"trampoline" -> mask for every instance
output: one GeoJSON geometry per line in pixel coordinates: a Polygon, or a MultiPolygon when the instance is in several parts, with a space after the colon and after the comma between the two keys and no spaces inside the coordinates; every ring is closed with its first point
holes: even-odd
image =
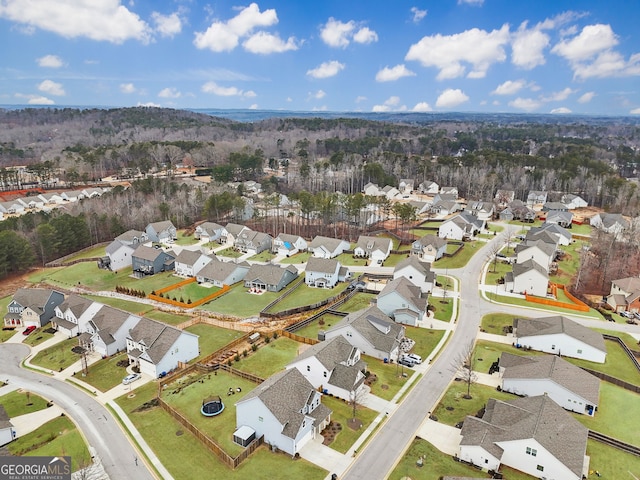
{"type": "Polygon", "coordinates": [[[218,415],[224,410],[224,405],[219,396],[214,396],[204,400],[201,409],[201,413],[205,416],[210,417],[218,415]]]}

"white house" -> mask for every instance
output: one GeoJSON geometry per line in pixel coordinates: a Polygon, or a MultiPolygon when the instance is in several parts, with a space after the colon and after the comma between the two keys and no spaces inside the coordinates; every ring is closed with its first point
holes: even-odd
{"type": "Polygon", "coordinates": [[[379,196],[384,195],[384,192],[380,189],[378,185],[371,182],[370,182],[363,186],[363,188],[362,193],[367,196],[379,196]]]}
{"type": "Polygon", "coordinates": [[[58,205],[64,203],[64,199],[63,198],[60,194],[56,193],[44,193],[46,194],[41,194],[37,196],[43,201],[45,205],[58,205]]]}
{"type": "Polygon", "coordinates": [[[109,269],[115,272],[128,267],[132,267],[132,258],[135,247],[130,244],[126,244],[116,239],[107,246],[105,250],[108,262],[99,263],[106,268],[107,264],[109,269]]]}
{"type": "Polygon", "coordinates": [[[234,246],[242,252],[256,255],[266,250],[271,250],[273,238],[268,234],[251,230],[247,228],[242,231],[237,237],[234,246]]]}
{"type": "Polygon", "coordinates": [[[177,232],[176,228],[171,221],[167,220],[167,221],[154,222],[147,225],[145,232],[150,241],[158,243],[173,243],[177,238],[177,232]]]}
{"type": "Polygon", "coordinates": [[[421,193],[426,194],[435,194],[439,192],[439,185],[436,183],[432,181],[423,181],[418,187],[418,189],[421,193]]]}
{"type": "Polygon", "coordinates": [[[314,257],[325,258],[333,258],[343,253],[350,248],[350,243],[345,240],[321,236],[316,236],[309,245],[309,249],[313,254],[314,257]]]}
{"type": "Polygon", "coordinates": [[[310,257],[305,268],[305,282],[309,287],[332,288],[340,281],[345,281],[350,278],[350,273],[348,267],[342,267],[340,263],[333,259],[310,257]]]}
{"type": "Polygon", "coordinates": [[[96,314],[86,323],[85,330],[79,338],[80,344],[89,350],[98,352],[101,356],[110,356],[126,349],[126,339],[129,332],[140,321],[140,317],[114,308],[103,304],[96,314]]]}
{"type": "Polygon", "coordinates": [[[435,285],[436,277],[435,273],[431,271],[431,267],[430,263],[419,261],[416,256],[410,256],[398,263],[394,269],[393,276],[394,280],[398,278],[403,277],[410,281],[414,285],[420,288],[421,292],[430,293],[435,285]]]}
{"type": "Polygon", "coordinates": [[[547,202],[547,196],[548,192],[544,191],[537,191],[533,190],[528,193],[527,200],[527,206],[531,207],[536,206],[541,210],[541,206],[547,202]]]}
{"type": "Polygon", "coordinates": [[[232,223],[228,223],[221,232],[220,238],[218,240],[221,244],[234,245],[241,232],[245,230],[250,230],[244,225],[232,223]]]}
{"type": "Polygon", "coordinates": [[[629,227],[629,221],[620,214],[608,213],[600,213],[593,216],[590,220],[590,225],[608,233],[618,234],[629,227]]]}
{"type": "Polygon", "coordinates": [[[492,219],[494,211],[494,207],[493,203],[489,202],[479,201],[469,201],[465,207],[464,211],[478,218],[478,219],[487,221],[492,219]]]}
{"type": "Polygon", "coordinates": [[[364,385],[366,365],[361,359],[359,350],[353,346],[342,336],[337,336],[331,339],[317,344],[307,349],[292,361],[286,368],[296,368],[311,384],[315,388],[327,394],[349,401],[356,399],[366,389],[364,385]]]}
{"type": "Polygon", "coordinates": [[[317,437],[330,421],[331,410],[321,403],[321,395],[305,377],[294,367],[275,374],[254,389],[236,404],[236,428],[249,427],[254,431],[256,438],[263,436],[265,443],[294,456],[308,442],[317,437]]]}
{"type": "Polygon", "coordinates": [[[117,236],[115,239],[116,240],[126,245],[133,246],[134,248],[149,241],[149,237],[146,233],[137,230],[131,229],[117,236]]]}
{"type": "Polygon", "coordinates": [[[348,342],[358,348],[362,353],[382,360],[393,361],[398,359],[400,344],[405,335],[405,326],[396,323],[374,305],[365,309],[350,313],[338,323],[327,331],[321,331],[317,334],[320,340],[328,340],[339,335],[345,337],[348,342]]]}
{"type": "Polygon", "coordinates": [[[461,432],[462,437],[458,458],[484,469],[499,470],[500,465],[504,465],[541,479],[581,480],[589,471],[589,458],[586,453],[588,430],[548,396],[542,396],[519,398],[507,401],[488,399],[482,419],[470,415],[465,418],[461,432]]]}
{"type": "Polygon", "coordinates": [[[33,326],[39,328],[49,323],[55,316],[55,310],[64,300],[64,295],[56,290],[39,288],[19,288],[14,294],[7,307],[7,312],[4,318],[4,326],[8,328],[29,327],[33,326]]]}
{"type": "Polygon", "coordinates": [[[130,331],[126,339],[126,349],[130,364],[138,365],[141,373],[157,378],[161,375],[177,368],[179,363],[186,363],[199,356],[199,336],[157,321],[142,317],[130,331]]]}
{"type": "Polygon", "coordinates": [[[457,187],[449,186],[444,186],[440,188],[440,194],[451,195],[456,197],[454,198],[457,198],[459,194],[458,188],[457,187]]]}
{"type": "Polygon", "coordinates": [[[572,224],[573,217],[573,213],[569,211],[549,210],[546,215],[545,223],[556,224],[562,227],[566,228],[570,228],[572,224]]]}
{"type": "Polygon", "coordinates": [[[447,243],[444,239],[432,234],[427,234],[412,243],[411,250],[411,255],[416,257],[424,262],[433,262],[443,257],[446,252],[447,243]]]}
{"type": "Polygon", "coordinates": [[[272,241],[272,248],[275,253],[280,256],[289,257],[301,252],[306,251],[308,247],[307,241],[299,235],[296,235],[281,233],[272,241]]]}
{"type": "Polygon", "coordinates": [[[185,277],[192,277],[197,275],[200,270],[212,260],[212,257],[204,254],[198,250],[192,250],[182,249],[180,253],[176,256],[174,269],[176,274],[185,277]]]}
{"type": "Polygon", "coordinates": [[[399,276],[387,284],[378,295],[376,305],[386,315],[392,318],[398,323],[417,326],[419,321],[423,320],[425,314],[427,309],[427,294],[422,293],[420,287],[416,286],[409,280],[403,276],[399,276]]]}
{"type": "Polygon", "coordinates": [[[0,404],[0,447],[1,447],[9,443],[15,439],[17,435],[17,433],[3,405],[0,404]]]}
{"type": "Polygon", "coordinates": [[[194,234],[195,238],[200,240],[201,242],[206,243],[217,241],[221,237],[224,227],[214,222],[205,222],[195,227],[194,234]]]}
{"type": "Polygon", "coordinates": [[[24,203],[16,200],[0,202],[0,211],[5,214],[11,214],[20,215],[25,213],[27,207],[24,203]]]}
{"type": "Polygon", "coordinates": [[[87,332],[87,325],[104,305],[100,303],[80,296],[76,294],[70,294],[60,305],[55,308],[55,318],[52,319],[52,325],[59,331],[71,337],[75,336],[81,333],[87,332]]]}
{"type": "Polygon", "coordinates": [[[500,355],[499,364],[500,374],[502,381],[501,386],[502,390],[521,396],[527,396],[531,397],[546,394],[559,405],[567,410],[591,416],[595,414],[599,402],[600,380],[595,376],[555,355],[525,356],[514,355],[504,352],[500,355]]]}
{"type": "Polygon", "coordinates": [[[401,194],[406,195],[410,194],[414,189],[415,181],[414,179],[400,179],[398,189],[401,194]]]}
{"type": "Polygon", "coordinates": [[[583,208],[588,206],[588,202],[581,197],[577,195],[571,194],[566,194],[562,196],[561,201],[564,204],[570,209],[583,208]]]}
{"type": "Polygon", "coordinates": [[[354,255],[357,257],[369,258],[372,265],[381,265],[388,257],[392,249],[393,243],[390,238],[366,236],[361,235],[354,250],[354,255]]]}
{"type": "Polygon", "coordinates": [[[544,318],[530,319],[514,319],[514,334],[516,338],[516,344],[536,350],[559,355],[586,360],[598,363],[605,363],[607,352],[602,334],[581,325],[562,316],[553,316],[544,318]]]}
{"type": "Polygon", "coordinates": [[[382,190],[383,194],[390,200],[392,200],[401,195],[400,191],[396,188],[392,186],[386,185],[382,190]]]}
{"type": "Polygon", "coordinates": [[[462,212],[442,222],[438,230],[438,237],[443,238],[457,240],[462,240],[465,238],[472,238],[483,230],[485,229],[486,221],[467,213],[462,212]]]}
{"type": "Polygon", "coordinates": [[[557,224],[544,223],[541,227],[532,227],[527,233],[527,238],[534,239],[536,234],[543,231],[549,233],[555,237],[557,241],[557,245],[568,246],[572,241],[572,235],[570,231],[563,227],[557,224]]]}
{"type": "Polygon", "coordinates": [[[546,297],[548,285],[548,270],[533,260],[530,259],[522,263],[517,263],[513,264],[512,271],[505,274],[505,288],[509,291],[520,294],[527,294],[542,297],[546,297]]]}
{"type": "Polygon", "coordinates": [[[62,198],[66,201],[71,202],[76,202],[84,198],[85,198],[84,195],[83,191],[66,191],[61,193],[62,198]]]}
{"type": "Polygon", "coordinates": [[[555,258],[555,254],[556,250],[554,246],[540,241],[538,242],[533,242],[525,244],[523,243],[517,245],[515,249],[516,259],[516,263],[523,263],[528,260],[532,260],[544,267],[547,271],[555,258]]]}
{"type": "Polygon", "coordinates": [[[238,282],[243,281],[251,266],[246,262],[237,263],[233,262],[225,262],[220,260],[214,256],[211,261],[202,268],[196,275],[196,279],[198,283],[218,287],[225,285],[232,285],[238,282]]]}

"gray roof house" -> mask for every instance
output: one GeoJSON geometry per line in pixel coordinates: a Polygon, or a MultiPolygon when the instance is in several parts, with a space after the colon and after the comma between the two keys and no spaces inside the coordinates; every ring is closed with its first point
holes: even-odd
{"type": "Polygon", "coordinates": [[[244,225],[232,223],[228,223],[224,228],[221,233],[220,240],[219,238],[220,243],[225,243],[229,244],[234,245],[236,240],[241,232],[249,228],[244,225]]]}
{"type": "Polygon", "coordinates": [[[403,276],[399,276],[387,284],[377,296],[377,307],[384,313],[395,320],[398,323],[415,326],[423,319],[428,306],[426,293],[422,293],[421,288],[413,284],[412,281],[403,276]]]}
{"type": "Polygon", "coordinates": [[[76,294],[69,294],[62,303],[55,308],[55,316],[52,320],[52,325],[59,331],[71,337],[87,331],[87,325],[94,317],[104,305],[100,303],[80,296],[76,294]]]}
{"type": "Polygon", "coordinates": [[[132,229],[121,234],[114,239],[126,245],[135,246],[148,242],[150,237],[144,232],[132,229]]]}
{"type": "Polygon", "coordinates": [[[570,231],[563,227],[557,224],[551,223],[545,223],[540,227],[532,227],[527,233],[527,238],[535,238],[535,235],[541,232],[547,232],[552,235],[556,237],[558,245],[569,245],[572,241],[572,235],[570,231]]]}
{"type": "Polygon", "coordinates": [[[308,247],[307,241],[299,235],[295,235],[282,233],[273,239],[272,246],[273,251],[278,255],[289,257],[302,251],[306,251],[308,247]]]}
{"type": "Polygon", "coordinates": [[[264,436],[264,442],[293,456],[308,442],[317,437],[330,421],[331,410],[321,403],[321,393],[294,367],[275,374],[256,387],[236,404],[236,428],[249,427],[254,431],[256,438],[264,436]]]}
{"type": "Polygon", "coordinates": [[[394,361],[398,359],[400,344],[405,335],[405,326],[396,323],[376,306],[371,307],[351,313],[330,329],[318,333],[319,340],[328,340],[339,335],[343,336],[352,345],[356,347],[364,354],[383,360],[394,361]]]}
{"type": "Polygon", "coordinates": [[[232,285],[238,282],[243,281],[251,266],[246,262],[237,263],[233,262],[225,262],[218,259],[217,257],[213,257],[211,261],[200,270],[196,275],[197,282],[203,284],[211,284],[212,286],[221,287],[224,285],[232,285]]]}
{"type": "Polygon", "coordinates": [[[415,180],[416,179],[400,179],[398,187],[398,190],[403,194],[409,194],[414,190],[415,180]]]}
{"type": "Polygon", "coordinates": [[[315,388],[319,389],[325,394],[329,394],[347,401],[352,401],[354,396],[357,397],[364,389],[366,363],[360,359],[360,351],[349,343],[343,336],[338,336],[312,346],[296,357],[286,368],[297,368],[300,372],[315,388]]]}
{"type": "Polygon", "coordinates": [[[446,252],[447,244],[446,240],[435,235],[431,234],[427,234],[412,243],[411,250],[411,255],[416,257],[422,261],[427,262],[433,262],[443,257],[446,252]]]}
{"type": "Polygon", "coordinates": [[[524,356],[515,355],[503,352],[499,360],[500,373],[502,380],[502,390],[521,396],[534,396],[546,394],[564,409],[591,416],[595,414],[599,402],[600,380],[586,371],[556,355],[524,356]]]}
{"type": "Polygon", "coordinates": [[[177,238],[177,233],[176,228],[171,221],[167,220],[165,221],[155,222],[147,225],[145,231],[150,241],[158,243],[173,243],[177,238]]]}
{"type": "Polygon", "coordinates": [[[539,264],[533,258],[520,263],[513,264],[512,271],[505,274],[505,288],[509,291],[520,294],[527,294],[542,297],[546,297],[548,285],[548,273],[547,269],[539,264]]]}
{"type": "Polygon", "coordinates": [[[573,217],[573,213],[569,211],[549,210],[546,216],[545,223],[556,224],[562,227],[566,228],[570,228],[572,224],[573,217]]]}
{"type": "Polygon", "coordinates": [[[547,202],[547,196],[548,192],[544,191],[539,191],[531,190],[528,194],[526,204],[527,202],[527,206],[541,205],[547,202]]]}
{"type": "Polygon", "coordinates": [[[468,201],[467,205],[464,209],[465,214],[466,212],[483,220],[489,220],[492,218],[494,211],[494,204],[490,202],[479,201],[468,201]]]}
{"type": "Polygon", "coordinates": [[[305,269],[305,282],[308,286],[324,288],[333,288],[338,282],[347,280],[351,275],[348,267],[342,267],[338,260],[332,259],[310,257],[307,262],[305,269]]]}
{"type": "Polygon", "coordinates": [[[494,199],[496,204],[500,206],[506,206],[514,200],[515,196],[515,191],[511,190],[503,189],[498,189],[495,195],[494,199]]]}
{"type": "Polygon", "coordinates": [[[621,279],[616,279],[611,281],[610,293],[607,297],[607,303],[617,312],[623,311],[634,312],[640,312],[640,277],[626,277],[621,279]]]}
{"type": "Polygon", "coordinates": [[[253,231],[247,228],[241,231],[240,233],[236,238],[234,245],[236,248],[245,253],[249,253],[255,255],[260,253],[263,251],[271,249],[272,239],[271,235],[261,232],[253,231]]]}
{"type": "Polygon", "coordinates": [[[529,319],[515,318],[513,324],[516,343],[534,350],[601,363],[605,363],[607,351],[604,340],[601,334],[562,316],[553,316],[543,318],[529,319]]]}
{"type": "Polygon", "coordinates": [[[568,211],[568,207],[563,203],[559,202],[547,202],[543,204],[542,209],[543,212],[560,211],[568,211]]]}
{"type": "Polygon", "coordinates": [[[0,404],[0,447],[1,447],[9,443],[17,437],[17,433],[3,405],[0,404]]]}
{"type": "Polygon", "coordinates": [[[55,308],[64,301],[64,295],[56,290],[37,288],[19,288],[14,294],[12,299],[7,306],[7,312],[4,318],[4,326],[10,328],[27,327],[34,326],[38,328],[43,326],[50,322],[55,315],[55,308]]]}
{"type": "Polygon", "coordinates": [[[458,240],[461,240],[465,238],[472,238],[478,233],[485,229],[486,221],[468,213],[462,212],[442,222],[438,230],[438,236],[442,238],[458,240]]]}
{"type": "Polygon", "coordinates": [[[179,254],[175,258],[175,264],[174,268],[177,275],[188,277],[196,276],[199,271],[212,260],[212,257],[205,254],[198,250],[189,250],[185,248],[181,250],[179,254]]]}
{"type": "Polygon", "coordinates": [[[538,478],[551,478],[567,480],[581,480],[589,471],[589,458],[586,453],[588,430],[548,396],[543,395],[504,401],[489,398],[482,418],[466,416],[461,432],[462,438],[459,455],[460,459],[474,464],[482,468],[497,470],[502,464],[538,478]]]}
{"type": "Polygon", "coordinates": [[[215,241],[219,240],[225,227],[213,222],[204,222],[197,226],[194,231],[194,237],[206,243],[215,241]]]}
{"type": "Polygon", "coordinates": [[[126,340],[129,330],[134,327],[140,321],[140,317],[106,305],[103,305],[92,318],[86,324],[85,329],[79,337],[81,345],[90,350],[98,352],[103,356],[109,356],[126,349],[126,340]]]}
{"type": "Polygon", "coordinates": [[[174,270],[175,256],[172,252],[166,252],[159,248],[155,248],[144,245],[139,245],[133,253],[132,256],[132,264],[133,272],[138,272],[149,275],[165,271],[174,270]]]}
{"type": "Polygon", "coordinates": [[[583,208],[588,206],[588,202],[581,197],[577,195],[573,194],[566,194],[562,196],[561,201],[564,204],[570,209],[583,208]]]}
{"type": "Polygon", "coordinates": [[[354,255],[358,257],[370,258],[372,265],[381,265],[389,255],[392,249],[393,243],[391,238],[366,236],[361,235],[354,250],[354,255]]]}
{"type": "Polygon", "coordinates": [[[630,224],[628,220],[624,218],[621,214],[607,213],[600,213],[593,216],[590,220],[590,225],[609,233],[617,234],[628,228],[630,224]]]}
{"type": "Polygon", "coordinates": [[[248,271],[244,279],[245,286],[249,288],[256,288],[254,289],[276,292],[280,291],[298,277],[298,271],[293,265],[283,268],[278,265],[268,264],[267,265],[253,264],[248,271]]]}
{"type": "Polygon", "coordinates": [[[348,241],[344,240],[321,236],[316,236],[309,245],[309,250],[312,251],[314,257],[327,258],[333,258],[341,254],[346,250],[350,248],[350,244],[348,241]]]}
{"type": "Polygon", "coordinates": [[[436,277],[435,273],[431,271],[431,264],[426,262],[420,262],[416,256],[410,256],[399,262],[394,269],[393,278],[396,279],[400,277],[404,277],[409,280],[412,284],[420,288],[422,292],[428,293],[432,291],[436,281],[436,277]]]}
{"type": "Polygon", "coordinates": [[[136,246],[121,241],[116,239],[107,246],[105,250],[107,259],[100,259],[97,264],[102,268],[107,268],[115,272],[128,267],[132,267],[132,256],[136,246]]]}

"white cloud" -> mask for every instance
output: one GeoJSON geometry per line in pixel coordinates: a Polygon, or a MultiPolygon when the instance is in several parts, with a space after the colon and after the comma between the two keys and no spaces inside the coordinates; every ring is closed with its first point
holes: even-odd
{"type": "Polygon", "coordinates": [[[225,22],[219,21],[214,21],[205,32],[195,32],[194,45],[199,49],[208,49],[215,52],[232,51],[239,43],[240,38],[247,36],[255,29],[259,27],[268,27],[278,23],[277,13],[275,9],[270,9],[260,12],[259,6],[255,3],[251,3],[248,7],[244,8],[234,17],[225,22]]]}
{"type": "Polygon", "coordinates": [[[168,15],[163,15],[157,12],[152,12],[151,17],[156,26],[156,31],[160,33],[161,36],[173,38],[177,34],[181,33],[182,29],[182,20],[179,14],[175,12],[168,15]]]}
{"type": "Polygon", "coordinates": [[[381,105],[374,105],[372,109],[373,112],[387,112],[393,110],[398,111],[402,111],[406,110],[406,106],[400,104],[400,98],[397,96],[391,96],[381,105]]]}
{"type": "Polygon", "coordinates": [[[251,91],[244,92],[244,91],[235,87],[224,87],[219,85],[212,81],[211,81],[204,84],[200,89],[205,93],[210,93],[219,96],[223,96],[227,97],[231,96],[252,97],[256,96],[255,92],[251,91]]]}
{"type": "Polygon", "coordinates": [[[36,60],[40,67],[51,68],[59,68],[63,66],[63,63],[59,56],[53,55],[46,55],[37,59],[36,60]]]}
{"type": "Polygon", "coordinates": [[[257,110],[259,108],[258,104],[251,104],[249,107],[249,109],[253,110],[257,110]]]}
{"type": "Polygon", "coordinates": [[[42,96],[30,96],[30,97],[27,103],[30,105],[52,105],[56,103],[52,100],[46,97],[42,96]]]}
{"type": "Polygon", "coordinates": [[[484,0],[458,0],[458,5],[465,4],[473,6],[482,6],[484,2],[484,0]]]}
{"type": "Polygon", "coordinates": [[[441,94],[439,96],[436,101],[436,108],[452,108],[457,106],[468,101],[469,97],[460,89],[447,89],[441,94]]]}
{"type": "Polygon", "coordinates": [[[575,91],[567,87],[561,91],[551,93],[549,96],[544,96],[540,99],[545,102],[561,101],[565,100],[575,91]]]}
{"type": "Polygon", "coordinates": [[[498,86],[495,90],[490,93],[496,95],[513,95],[525,87],[526,83],[524,80],[520,79],[514,81],[508,80],[498,86]]]}
{"type": "Polygon", "coordinates": [[[51,32],[66,38],[74,38],[83,37],[98,41],[104,41],[119,44],[132,39],[147,43],[151,40],[151,30],[148,24],[140,19],[138,15],[132,12],[118,0],[96,0],[79,2],[75,0],[31,0],[27,2],[20,0],[3,0],[0,4],[0,17],[29,26],[31,29],[36,28],[51,32]]]}
{"type": "Polygon", "coordinates": [[[332,77],[336,75],[345,68],[345,65],[335,60],[333,61],[324,62],[317,67],[306,72],[307,75],[317,79],[326,78],[332,77]]]}
{"type": "Polygon", "coordinates": [[[180,91],[173,87],[169,87],[162,89],[158,94],[159,97],[164,98],[180,98],[182,95],[180,91]]]}
{"type": "Polygon", "coordinates": [[[630,110],[629,114],[634,115],[640,115],[640,108],[637,108],[630,110]]]}
{"type": "Polygon", "coordinates": [[[520,109],[521,110],[530,111],[538,109],[541,105],[540,101],[534,99],[528,98],[523,98],[519,97],[514,100],[509,102],[508,105],[514,108],[520,109]]]}
{"type": "Polygon", "coordinates": [[[594,25],[588,25],[583,28],[581,33],[568,40],[563,40],[553,47],[552,52],[563,57],[571,62],[579,62],[591,59],[601,52],[609,49],[618,44],[618,41],[610,26],[611,25],[598,24],[594,25]]]}
{"type": "Polygon", "coordinates": [[[561,108],[556,108],[551,110],[550,113],[553,114],[569,114],[573,112],[569,109],[565,107],[559,107],[561,108]]]}
{"type": "Polygon", "coordinates": [[[378,36],[376,32],[372,30],[367,27],[363,27],[354,34],[353,38],[354,42],[362,44],[367,44],[379,41],[378,40],[378,36]]]}
{"type": "Polygon", "coordinates": [[[417,7],[411,7],[410,11],[413,15],[412,20],[414,23],[418,23],[428,14],[427,10],[421,10],[417,7]]]}
{"type": "Polygon", "coordinates": [[[378,40],[378,36],[376,32],[366,27],[359,28],[355,21],[351,20],[347,22],[343,22],[332,17],[330,17],[327,22],[321,27],[320,36],[324,43],[333,48],[346,48],[352,40],[357,43],[366,44],[374,42],[378,40]]]}
{"type": "Polygon", "coordinates": [[[298,50],[299,47],[294,37],[289,37],[285,43],[277,34],[272,34],[264,31],[260,31],[251,36],[243,42],[243,47],[249,52],[257,54],[263,54],[267,55],[273,53],[281,53],[287,51],[298,50]]]}
{"type": "Polygon", "coordinates": [[[161,105],[153,102],[146,102],[144,103],[138,102],[137,106],[140,107],[157,108],[161,108],[161,105]]]}
{"type": "Polygon", "coordinates": [[[257,97],[257,95],[254,91],[250,90],[243,92],[243,96],[247,98],[252,98],[257,97]]]}
{"type": "Polygon", "coordinates": [[[435,67],[440,70],[437,76],[439,80],[455,78],[463,75],[466,69],[463,63],[469,63],[473,69],[466,75],[470,78],[483,78],[491,65],[497,62],[503,62],[506,58],[504,47],[510,41],[509,28],[506,24],[499,30],[487,31],[475,28],[453,35],[437,35],[423,37],[418,43],[411,45],[405,57],[406,61],[416,60],[426,67],[435,67]]]}
{"type": "Polygon", "coordinates": [[[579,79],[594,78],[616,77],[621,76],[635,76],[640,75],[640,53],[633,54],[627,62],[620,53],[613,51],[606,51],[599,54],[595,60],[591,63],[573,63],[574,77],[579,79]]]}
{"type": "Polygon", "coordinates": [[[136,89],[133,83],[124,83],[119,86],[121,92],[127,94],[131,94],[136,92],[136,89]]]}
{"type": "Polygon", "coordinates": [[[365,96],[357,96],[355,100],[356,103],[360,103],[367,100],[367,97],[365,96]]]}
{"type": "Polygon", "coordinates": [[[417,75],[406,67],[403,63],[390,68],[385,67],[377,73],[375,78],[377,82],[382,82],[395,81],[403,77],[412,76],[417,75]]]}
{"type": "Polygon", "coordinates": [[[582,104],[588,103],[596,96],[595,92],[591,91],[585,93],[579,97],[577,101],[582,104]]]}
{"type": "Polygon", "coordinates": [[[321,99],[325,97],[327,93],[322,90],[318,90],[317,92],[311,94],[312,97],[316,99],[321,99]]]}
{"type": "Polygon", "coordinates": [[[544,50],[550,43],[549,36],[541,30],[540,24],[531,29],[527,29],[527,22],[525,21],[520,26],[513,36],[512,43],[512,63],[517,66],[529,70],[545,63],[544,50]]]}
{"type": "Polygon", "coordinates": [[[426,102],[419,102],[413,107],[412,111],[417,112],[428,112],[432,111],[432,107],[426,102]]]}
{"type": "Polygon", "coordinates": [[[64,96],[65,92],[62,84],[49,80],[43,80],[38,86],[38,90],[47,94],[57,96],[64,96]]]}

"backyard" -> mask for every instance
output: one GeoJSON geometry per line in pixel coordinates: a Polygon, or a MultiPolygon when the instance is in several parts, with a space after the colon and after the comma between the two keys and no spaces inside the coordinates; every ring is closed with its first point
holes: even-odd
{"type": "MultiPolygon", "coordinates": [[[[458,252],[451,257],[442,257],[433,263],[433,268],[459,268],[464,267],[475,253],[477,249],[477,244],[476,240],[471,242],[465,242],[462,248],[459,249],[458,252]]],[[[455,244],[449,243],[447,246],[447,254],[460,248],[455,244]]]]}
{"type": "Polygon", "coordinates": [[[238,331],[224,328],[204,323],[200,323],[187,327],[184,331],[198,335],[198,337],[200,355],[192,361],[197,361],[215,352],[241,336],[245,333],[238,331]]]}
{"type": "MultiPolygon", "coordinates": [[[[220,290],[220,287],[208,287],[202,286],[196,282],[192,282],[170,290],[163,293],[164,298],[172,299],[187,304],[191,303],[206,297],[220,290]]],[[[179,281],[177,278],[176,283],[179,281]]]]}
{"type": "Polygon", "coordinates": [[[280,337],[260,346],[255,352],[250,352],[247,357],[240,355],[240,361],[234,361],[233,367],[239,370],[256,375],[264,379],[280,371],[297,357],[301,350],[307,346],[285,337],[280,337]]]}
{"type": "Polygon", "coordinates": [[[312,305],[336,296],[345,290],[348,285],[348,282],[340,282],[335,287],[330,289],[311,287],[303,283],[298,286],[295,291],[273,306],[269,311],[272,312],[279,312],[303,306],[312,305]]]}
{"type": "Polygon", "coordinates": [[[326,330],[330,328],[335,325],[344,318],[336,315],[326,313],[319,318],[311,322],[307,325],[295,331],[294,334],[302,336],[307,338],[318,339],[318,331],[322,330],[326,330]]]}

